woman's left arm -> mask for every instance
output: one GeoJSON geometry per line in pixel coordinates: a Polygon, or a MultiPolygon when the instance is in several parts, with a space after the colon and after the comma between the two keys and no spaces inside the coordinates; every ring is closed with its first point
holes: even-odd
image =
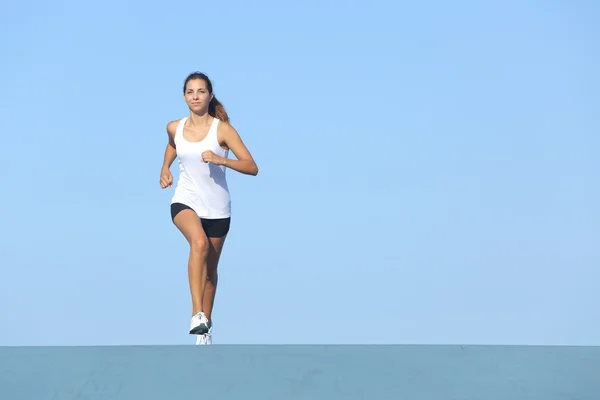
{"type": "Polygon", "coordinates": [[[203,154],[203,158],[205,162],[211,162],[219,165],[223,165],[236,171],[244,174],[256,176],[258,173],[258,167],[251,154],[243,142],[237,131],[228,123],[219,123],[219,134],[220,138],[229,149],[233,152],[237,159],[236,160],[218,156],[211,151],[204,152],[209,154],[203,154]]]}

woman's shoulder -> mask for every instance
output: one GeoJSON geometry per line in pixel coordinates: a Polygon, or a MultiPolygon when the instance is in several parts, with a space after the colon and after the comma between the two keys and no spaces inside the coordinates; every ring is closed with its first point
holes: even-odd
{"type": "Polygon", "coordinates": [[[235,131],[235,129],[229,121],[224,121],[217,118],[214,118],[218,120],[218,124],[217,128],[220,134],[221,133],[230,134],[230,133],[235,131]]]}
{"type": "Polygon", "coordinates": [[[174,137],[179,124],[184,118],[180,118],[178,119],[172,120],[167,123],[167,128],[166,126],[167,132],[168,134],[174,137]]]}

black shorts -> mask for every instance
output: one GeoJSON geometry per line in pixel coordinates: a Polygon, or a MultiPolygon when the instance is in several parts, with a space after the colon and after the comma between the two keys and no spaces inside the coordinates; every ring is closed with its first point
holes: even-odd
{"type": "MultiPolygon", "coordinates": [[[[230,223],[231,217],[226,217],[228,218],[210,219],[200,218],[202,226],[208,238],[209,237],[222,237],[226,235],[229,231],[230,227],[230,223]]],[[[171,217],[173,221],[175,217],[179,212],[185,209],[189,209],[193,211],[192,207],[179,203],[174,203],[170,205],[171,211],[171,217]]]]}

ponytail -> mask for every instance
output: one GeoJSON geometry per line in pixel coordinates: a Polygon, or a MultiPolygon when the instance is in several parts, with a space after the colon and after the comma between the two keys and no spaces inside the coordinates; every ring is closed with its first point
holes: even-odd
{"type": "Polygon", "coordinates": [[[223,105],[214,95],[209,104],[208,111],[209,115],[210,115],[224,122],[229,122],[229,118],[224,106],[223,105]]]}

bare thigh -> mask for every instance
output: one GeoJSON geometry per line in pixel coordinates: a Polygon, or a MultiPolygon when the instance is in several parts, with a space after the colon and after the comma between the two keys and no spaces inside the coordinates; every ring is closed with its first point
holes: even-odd
{"type": "Polygon", "coordinates": [[[189,209],[184,209],[176,215],[173,222],[182,233],[187,240],[191,247],[198,247],[206,250],[208,246],[208,240],[201,224],[200,220],[195,212],[189,209]]]}
{"type": "Polygon", "coordinates": [[[226,236],[222,237],[213,237],[209,238],[210,243],[209,244],[208,257],[207,264],[208,262],[209,273],[216,272],[221,253],[225,242],[226,236]]]}

